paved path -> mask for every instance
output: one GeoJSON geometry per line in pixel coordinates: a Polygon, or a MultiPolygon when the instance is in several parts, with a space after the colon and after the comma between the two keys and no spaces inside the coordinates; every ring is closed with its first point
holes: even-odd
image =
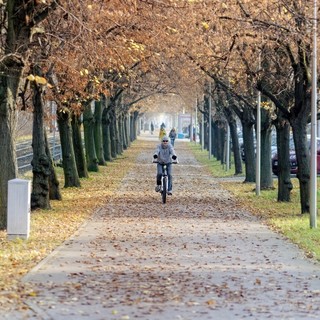
{"type": "Polygon", "coordinates": [[[165,206],[161,202],[160,195],[154,192],[156,167],[150,162],[155,143],[152,139],[144,143],[144,148],[136,160],[136,164],[123,180],[119,189],[108,201],[107,205],[99,210],[78,232],[23,279],[34,286],[35,295],[26,300],[29,310],[2,315],[0,319],[65,319],[69,320],[89,319],[98,320],[137,319],[160,320],[189,319],[320,319],[320,265],[306,260],[298,248],[270,230],[255,218],[238,208],[229,193],[221,189],[216,181],[208,175],[207,170],[196,161],[189,151],[185,142],[177,141],[176,148],[181,164],[174,166],[174,193],[165,206]]]}

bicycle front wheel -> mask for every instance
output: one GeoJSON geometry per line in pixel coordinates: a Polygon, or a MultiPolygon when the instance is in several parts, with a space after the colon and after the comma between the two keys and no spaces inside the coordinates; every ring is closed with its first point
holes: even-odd
{"type": "Polygon", "coordinates": [[[165,203],[166,203],[167,193],[167,177],[165,177],[167,176],[163,177],[162,196],[162,202],[165,203]]]}

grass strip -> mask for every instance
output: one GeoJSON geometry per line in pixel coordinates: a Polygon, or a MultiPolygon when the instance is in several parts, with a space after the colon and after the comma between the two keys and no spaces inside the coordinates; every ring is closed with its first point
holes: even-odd
{"type": "MultiPolygon", "coordinates": [[[[243,183],[244,180],[234,179],[234,181],[220,179],[220,183],[222,187],[230,191],[236,198],[240,206],[261,219],[274,230],[280,233],[297,245],[303,250],[308,258],[313,258],[320,262],[320,229],[310,229],[310,223],[309,214],[301,214],[300,209],[300,195],[298,179],[292,177],[293,188],[291,195],[291,202],[277,202],[277,192],[278,182],[276,178],[274,181],[274,188],[269,190],[262,190],[258,197],[255,192],[255,183],[243,183]]],[[[199,162],[207,166],[209,171],[213,176],[218,178],[235,176],[233,167],[227,172],[224,166],[218,161],[213,158],[209,159],[207,150],[202,150],[198,144],[190,143],[189,146],[194,155],[199,162]]],[[[320,193],[318,189],[317,195],[318,207],[320,203],[320,193]]],[[[318,186],[320,182],[318,177],[318,186]]]]}

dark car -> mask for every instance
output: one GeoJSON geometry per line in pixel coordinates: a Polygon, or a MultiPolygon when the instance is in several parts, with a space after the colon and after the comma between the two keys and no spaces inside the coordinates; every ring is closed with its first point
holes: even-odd
{"type": "MultiPolygon", "coordinates": [[[[298,170],[298,167],[297,163],[295,150],[290,150],[290,173],[293,174],[297,174],[298,170]]],[[[276,176],[278,173],[278,156],[276,152],[272,158],[272,171],[276,176]]],[[[320,174],[320,138],[317,138],[317,174],[320,174]]],[[[310,141],[309,139],[309,143],[310,145],[310,141]]]]}
{"type": "MultiPolygon", "coordinates": [[[[296,155],[294,150],[290,150],[290,173],[293,174],[297,174],[298,168],[296,159],[296,155]]],[[[275,153],[272,158],[272,170],[273,174],[278,175],[278,155],[279,154],[275,153]]]]}

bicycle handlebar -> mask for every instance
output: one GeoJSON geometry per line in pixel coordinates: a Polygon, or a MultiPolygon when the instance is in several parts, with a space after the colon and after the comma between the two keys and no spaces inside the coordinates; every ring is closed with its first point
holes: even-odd
{"type": "MultiPolygon", "coordinates": [[[[173,164],[178,164],[178,160],[176,160],[178,159],[174,160],[170,163],[173,164]]],[[[157,159],[155,159],[151,162],[154,163],[159,163],[157,159]]],[[[166,165],[168,163],[163,163],[163,165],[166,165]]],[[[170,164],[169,162],[168,164],[170,164]]]]}

